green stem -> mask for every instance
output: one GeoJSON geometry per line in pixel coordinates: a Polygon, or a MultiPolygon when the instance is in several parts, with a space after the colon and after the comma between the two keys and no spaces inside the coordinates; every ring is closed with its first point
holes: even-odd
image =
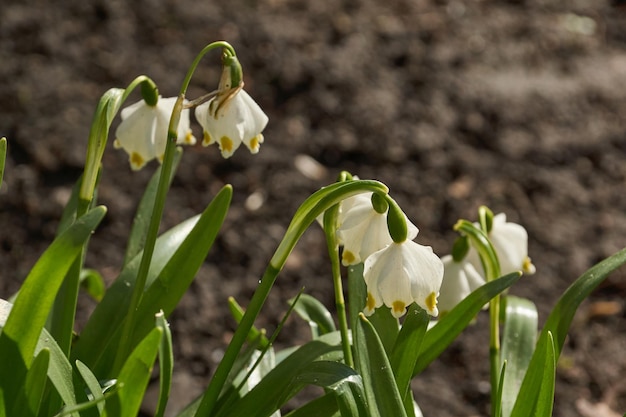
{"type": "MultiPolygon", "coordinates": [[[[472,241],[480,256],[485,272],[487,283],[500,277],[500,266],[497,254],[490,241],[485,230],[481,229],[489,226],[485,210],[480,210],[480,218],[481,230],[472,223],[465,220],[461,220],[455,225],[454,229],[468,236],[472,241]]],[[[492,298],[489,303],[490,323],[490,369],[491,397],[492,417],[499,417],[495,415],[497,407],[498,400],[497,396],[498,392],[499,380],[501,372],[500,355],[500,328],[499,324],[500,308],[500,294],[492,298]]]]}
{"type": "Polygon", "coordinates": [[[354,368],[354,363],[349,335],[349,330],[348,325],[342,284],[342,280],[339,256],[339,246],[336,233],[337,231],[337,218],[339,209],[339,205],[335,205],[325,212],[324,217],[324,227],[329,255],[331,260],[331,265],[338,321],[340,331],[345,364],[354,368]]]}
{"type": "Polygon", "coordinates": [[[363,181],[359,180],[332,184],[316,192],[305,201],[296,212],[283,238],[269,264],[227,348],[204,395],[195,415],[207,417],[212,415],[219,396],[237,357],[279,273],[283,267],[289,255],[304,232],[313,221],[332,206],[353,195],[369,191],[384,193],[388,192],[387,187],[376,181],[363,181]]]}
{"type": "Polygon", "coordinates": [[[185,95],[191,79],[202,57],[208,52],[216,48],[225,48],[235,55],[233,48],[226,42],[220,41],[211,43],[202,50],[194,60],[183,81],[179,95],[173,109],[168,128],[168,135],[154,204],[146,237],[142,258],[128,308],[128,312],[123,325],[121,342],[118,350],[113,369],[115,373],[119,371],[132,348],[131,343],[137,308],[141,302],[157,238],[167,194],[169,190],[171,174],[174,164],[178,127],[184,104],[185,95]]]}

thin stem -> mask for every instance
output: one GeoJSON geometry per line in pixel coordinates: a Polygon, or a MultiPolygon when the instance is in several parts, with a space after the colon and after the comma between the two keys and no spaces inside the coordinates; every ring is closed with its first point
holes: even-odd
{"type": "MultiPolygon", "coordinates": [[[[487,214],[486,210],[480,210],[480,223],[482,226],[480,229],[470,222],[465,220],[461,220],[455,225],[454,229],[467,235],[472,241],[479,254],[484,267],[487,283],[500,277],[500,266],[497,254],[488,237],[486,229],[488,226],[487,214]]],[[[490,348],[490,369],[491,397],[492,417],[499,417],[494,414],[497,408],[499,379],[501,374],[500,353],[500,328],[499,324],[500,308],[500,295],[496,295],[489,303],[490,325],[490,338],[489,342],[490,348]]]]}
{"type": "Polygon", "coordinates": [[[335,296],[335,301],[343,351],[345,364],[354,368],[354,363],[349,335],[349,331],[343,291],[341,271],[339,257],[339,246],[336,234],[337,228],[337,218],[339,209],[339,205],[335,205],[324,213],[324,227],[329,255],[331,260],[331,266],[335,296]]]}
{"type": "MultiPolygon", "coordinates": [[[[223,48],[231,54],[235,55],[234,49],[227,42],[219,41],[208,45],[196,56],[183,81],[179,95],[173,109],[168,128],[166,146],[154,204],[147,232],[142,258],[128,308],[128,314],[124,322],[121,341],[114,364],[114,372],[119,371],[131,349],[130,343],[135,322],[136,311],[141,301],[153,255],[165,203],[170,184],[169,180],[173,169],[179,122],[184,105],[185,95],[191,79],[200,61],[205,54],[216,48],[223,48]]],[[[136,79],[136,85],[144,81],[136,79]]]]}

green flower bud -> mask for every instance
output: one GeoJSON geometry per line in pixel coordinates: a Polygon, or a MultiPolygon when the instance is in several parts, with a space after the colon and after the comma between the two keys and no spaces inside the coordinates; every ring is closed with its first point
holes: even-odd
{"type": "Polygon", "coordinates": [[[394,200],[389,197],[388,199],[389,207],[387,218],[387,224],[389,232],[391,237],[395,243],[401,243],[407,240],[408,232],[408,228],[407,221],[406,217],[400,208],[394,200]]]}
{"type": "Polygon", "coordinates": [[[470,248],[470,244],[467,236],[461,236],[456,239],[453,245],[452,252],[451,254],[454,261],[457,262],[461,262],[466,256],[470,248]]]}
{"type": "Polygon", "coordinates": [[[373,193],[371,199],[372,205],[374,209],[377,213],[382,214],[386,213],[389,206],[389,205],[384,196],[380,194],[376,193],[373,193]]]}
{"type": "Polygon", "coordinates": [[[155,107],[157,104],[159,96],[159,92],[157,87],[151,80],[147,79],[141,83],[141,94],[143,99],[149,107],[155,107]]]}

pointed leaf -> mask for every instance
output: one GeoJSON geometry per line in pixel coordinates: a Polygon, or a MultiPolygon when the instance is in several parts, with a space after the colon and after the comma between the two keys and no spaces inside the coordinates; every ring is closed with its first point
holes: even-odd
{"type": "Polygon", "coordinates": [[[464,329],[489,300],[509,287],[520,278],[520,274],[516,272],[504,276],[496,280],[487,283],[477,289],[456,306],[447,314],[438,321],[436,325],[426,332],[422,345],[421,352],[413,371],[413,377],[425,369],[427,365],[437,358],[464,329]]]}
{"type": "Polygon", "coordinates": [[[398,390],[392,370],[384,348],[372,324],[360,313],[356,335],[357,339],[355,344],[357,369],[363,380],[367,402],[369,406],[368,410],[372,416],[385,416],[406,417],[402,396],[398,390]]]}
{"type": "Polygon", "coordinates": [[[98,411],[101,415],[104,409],[104,402],[102,401],[104,398],[103,390],[94,374],[91,371],[85,364],[78,360],[76,362],[76,367],[84,381],[91,394],[90,400],[95,400],[98,411]]]}
{"type": "Polygon", "coordinates": [[[156,316],[156,326],[161,329],[163,333],[159,349],[159,374],[160,378],[159,395],[159,399],[156,412],[155,413],[155,417],[161,417],[164,415],[168,401],[171,389],[173,369],[173,357],[172,338],[169,324],[166,320],[162,311],[160,311],[156,316]]]}
{"type": "Polygon", "coordinates": [[[535,305],[529,300],[512,296],[506,296],[505,322],[502,340],[501,363],[507,362],[507,368],[504,381],[502,381],[502,391],[501,404],[503,417],[509,417],[518,394],[523,379],[534,351],[537,338],[537,332],[538,315],[535,305]]]}
{"type": "Polygon", "coordinates": [[[103,217],[106,211],[105,207],[97,207],[77,221],[57,238],[53,242],[36,263],[22,286],[4,326],[3,331],[0,335],[0,356],[2,363],[0,367],[0,387],[4,392],[7,407],[15,397],[16,391],[24,382],[26,370],[30,367],[38,340],[57,292],[67,272],[81,251],[83,245],[103,217]]]}
{"type": "Polygon", "coordinates": [[[37,415],[43,396],[45,385],[47,381],[47,374],[50,357],[50,351],[46,349],[42,349],[37,355],[27,373],[26,380],[23,389],[20,393],[11,415],[17,415],[25,417],[37,415]]]}
{"type": "Polygon", "coordinates": [[[546,346],[549,332],[554,341],[555,358],[558,360],[571,322],[580,303],[613,271],[626,263],[626,248],[600,262],[581,275],[563,294],[551,312],[540,334],[536,348],[521,386],[520,391],[511,415],[519,416],[523,415],[520,410],[526,409],[529,403],[534,404],[539,395],[540,383],[545,370],[544,365],[545,348],[540,350],[539,346],[546,346]]]}
{"type": "Polygon", "coordinates": [[[104,416],[117,417],[136,417],[138,414],[157,354],[159,348],[162,335],[162,329],[158,328],[154,328],[137,346],[133,351],[124,364],[117,379],[118,390],[116,395],[111,398],[106,402],[104,416]]]}

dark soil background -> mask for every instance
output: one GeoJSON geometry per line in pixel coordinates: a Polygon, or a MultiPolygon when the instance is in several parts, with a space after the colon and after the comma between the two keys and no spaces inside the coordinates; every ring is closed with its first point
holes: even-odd
{"type": "MultiPolygon", "coordinates": [[[[527,227],[537,275],[523,278],[511,292],[536,301],[542,323],[561,293],[582,271],[626,245],[626,10],[606,0],[398,0],[378,1],[234,0],[223,2],[182,0],[96,1],[3,0],[0,6],[0,135],[9,139],[9,155],[0,197],[0,297],[12,295],[51,239],[71,187],[82,170],[90,121],[99,98],[109,87],[124,87],[139,73],[153,77],[165,97],[175,95],[191,61],[205,44],[222,38],[234,44],[244,68],[246,88],[271,117],[260,153],[252,157],[243,147],[229,160],[222,160],[216,148],[187,148],[169,199],[163,226],[168,227],[202,210],[224,183],[234,185],[234,201],[221,234],[191,289],[171,318],[177,361],[173,409],[192,399],[206,384],[235,325],[227,313],[226,298],[232,294],[245,306],[297,206],[311,193],[334,180],[340,170],[383,181],[421,231],[417,240],[446,255],[454,238],[451,227],[459,217],[474,219],[478,205],[485,204],[527,227]]],[[[623,269],[610,277],[585,303],[576,318],[559,365],[554,416],[621,416],[626,410],[626,279],[623,269]]],[[[469,328],[415,383],[416,396],[427,417],[488,415],[488,354],[485,316],[481,315],[476,326],[469,328]]],[[[136,174],[130,171],[125,154],[108,146],[99,198],[110,211],[92,240],[87,263],[112,282],[119,270],[133,211],[155,164],[136,174]]],[[[300,286],[332,308],[332,286],[322,233],[313,226],[296,249],[269,300],[260,325],[273,329],[300,286]]],[[[216,88],[220,69],[218,53],[203,60],[188,96],[193,98],[216,88]]],[[[292,317],[277,346],[307,340],[306,325],[292,317]]],[[[79,327],[93,303],[82,299],[79,327]]]]}

